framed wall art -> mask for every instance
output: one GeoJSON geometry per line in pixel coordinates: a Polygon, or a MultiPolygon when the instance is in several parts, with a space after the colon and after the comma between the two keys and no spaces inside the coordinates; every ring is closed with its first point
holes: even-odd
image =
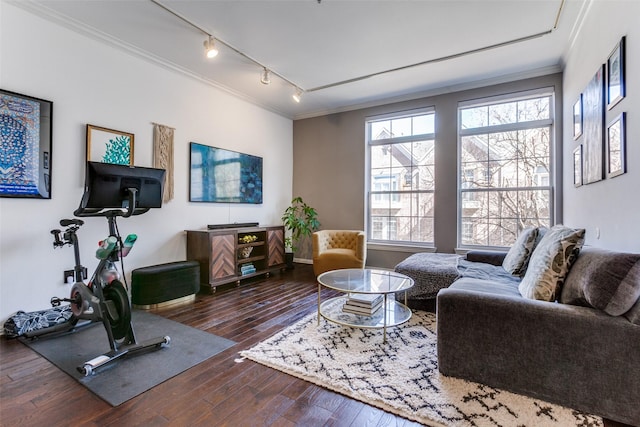
{"type": "Polygon", "coordinates": [[[583,121],[582,106],[582,95],[581,93],[578,99],[574,104],[573,109],[573,134],[574,140],[578,139],[582,134],[583,121]]]}
{"type": "Polygon", "coordinates": [[[583,181],[582,172],[582,145],[579,145],[573,152],[573,156],[574,186],[577,187],[582,186],[583,181]]]}
{"type": "Polygon", "coordinates": [[[626,173],[625,130],[625,113],[622,113],[610,123],[607,129],[607,141],[606,145],[607,159],[607,176],[610,178],[618,176],[626,173]]]}
{"type": "Polygon", "coordinates": [[[125,165],[134,165],[134,134],[96,126],[87,124],[86,131],[86,139],[87,161],[125,165]]]}
{"type": "Polygon", "coordinates": [[[7,197],[51,199],[51,161],[52,139],[52,102],[0,89],[0,197],[7,197]]]}
{"type": "Polygon", "coordinates": [[[590,184],[604,179],[604,133],[603,129],[604,125],[604,65],[599,68],[583,92],[583,160],[583,184],[590,184]]]}
{"type": "Polygon", "coordinates": [[[612,108],[625,97],[625,37],[622,38],[609,57],[607,61],[607,88],[606,92],[607,96],[607,103],[608,109],[612,108]]]}

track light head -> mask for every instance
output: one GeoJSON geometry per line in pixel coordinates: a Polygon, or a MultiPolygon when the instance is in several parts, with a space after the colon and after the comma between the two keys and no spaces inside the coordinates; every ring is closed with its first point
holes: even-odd
{"type": "Polygon", "coordinates": [[[266,67],[263,67],[263,71],[261,75],[261,80],[260,78],[261,83],[265,85],[269,85],[270,84],[270,80],[269,71],[266,67]]]}
{"type": "Polygon", "coordinates": [[[296,91],[295,92],[292,96],[293,100],[297,103],[300,103],[302,94],[303,92],[301,89],[296,87],[296,91]]]}
{"type": "Polygon", "coordinates": [[[217,56],[219,52],[215,43],[215,39],[209,35],[209,39],[205,40],[204,45],[207,59],[208,58],[213,58],[217,56]]]}

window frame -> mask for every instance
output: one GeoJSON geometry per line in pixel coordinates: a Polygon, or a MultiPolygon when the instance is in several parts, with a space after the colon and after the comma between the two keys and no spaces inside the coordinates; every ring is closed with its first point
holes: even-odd
{"type": "MultiPolygon", "coordinates": [[[[435,241],[427,242],[407,241],[403,240],[375,239],[372,236],[375,220],[371,212],[372,198],[376,195],[384,196],[388,194],[391,198],[396,196],[400,198],[402,194],[430,194],[435,198],[435,175],[433,188],[429,190],[402,190],[383,192],[372,191],[372,169],[371,148],[376,146],[392,144],[401,144],[429,140],[433,141],[435,152],[436,136],[436,112],[433,106],[388,113],[365,117],[365,185],[364,200],[365,208],[364,212],[366,228],[365,228],[368,247],[394,251],[403,251],[407,250],[415,252],[415,248],[421,251],[435,251],[435,241]],[[429,133],[372,140],[371,129],[371,123],[387,120],[395,120],[429,114],[434,114],[434,131],[429,133]]],[[[433,166],[435,171],[437,166],[434,157],[433,166]]],[[[435,214],[432,221],[435,230],[435,214]]],[[[403,180],[402,176],[397,179],[403,180]]]]}
{"type": "Polygon", "coordinates": [[[508,246],[479,245],[463,244],[463,225],[462,216],[464,195],[502,191],[524,191],[539,190],[548,191],[549,199],[549,226],[554,226],[556,219],[557,188],[561,188],[559,167],[556,163],[557,144],[556,137],[556,124],[558,120],[555,102],[555,91],[552,86],[538,89],[502,94],[471,100],[458,102],[457,113],[457,213],[457,248],[463,251],[474,250],[506,250],[508,246]],[[463,168],[462,155],[462,146],[464,137],[479,135],[489,135],[494,133],[524,131],[525,130],[547,128],[549,135],[549,169],[548,186],[527,186],[476,188],[463,188],[464,183],[462,179],[463,168]],[[462,110],[477,107],[490,107],[494,105],[529,100],[548,96],[549,118],[529,121],[462,129],[462,110]]]}

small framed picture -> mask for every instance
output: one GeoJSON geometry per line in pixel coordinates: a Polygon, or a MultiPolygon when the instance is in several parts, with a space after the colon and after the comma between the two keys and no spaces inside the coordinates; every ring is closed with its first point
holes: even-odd
{"type": "Polygon", "coordinates": [[[87,160],[95,162],[128,165],[134,165],[134,134],[96,126],[87,124],[86,133],[86,138],[87,160]]]}
{"type": "Polygon", "coordinates": [[[573,109],[573,134],[574,140],[578,139],[582,134],[583,128],[582,99],[582,95],[581,93],[578,99],[574,104],[573,109]]]}
{"type": "Polygon", "coordinates": [[[607,129],[607,141],[606,145],[607,159],[607,177],[612,178],[626,173],[625,132],[625,113],[621,113],[618,117],[613,120],[607,129]]]}
{"type": "Polygon", "coordinates": [[[573,152],[573,159],[574,181],[574,187],[578,187],[582,186],[583,182],[582,173],[582,143],[573,152]]]}
{"type": "Polygon", "coordinates": [[[607,104],[608,110],[612,108],[625,97],[625,37],[622,38],[609,57],[607,61],[607,104]]]}

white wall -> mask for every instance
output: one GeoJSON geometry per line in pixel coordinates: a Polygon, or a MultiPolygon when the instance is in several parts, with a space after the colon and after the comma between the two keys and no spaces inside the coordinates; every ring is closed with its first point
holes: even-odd
{"type": "MultiPolygon", "coordinates": [[[[68,286],[62,283],[63,270],[73,268],[73,251],[69,246],[54,250],[50,230],[59,227],[59,219],[71,218],[80,201],[84,182],[85,130],[86,123],[135,133],[135,165],[152,166],[152,121],[175,127],[175,199],[160,208],[139,216],[118,221],[121,234],[136,233],[139,237],[135,247],[125,261],[126,276],[133,268],[186,259],[185,229],[197,229],[212,223],[258,221],[263,225],[280,224],[280,217],[291,198],[292,178],[292,122],[196,80],[177,73],[27,12],[11,4],[0,2],[0,85],[2,89],[53,101],[52,200],[0,198],[0,323],[19,309],[28,311],[48,308],[51,296],[68,296],[68,286]],[[264,157],[264,201],[263,205],[188,203],[189,141],[226,148],[264,157]]],[[[87,218],[79,234],[83,264],[91,271],[98,264],[94,256],[96,245],[109,232],[105,218],[87,218]]]]}
{"type": "Polygon", "coordinates": [[[563,77],[564,99],[564,222],[568,225],[586,228],[586,244],[616,250],[640,252],[640,141],[640,33],[640,1],[592,0],[575,42],[568,55],[563,77]],[[606,63],[608,57],[621,38],[626,35],[626,98],[606,113],[605,128],[620,112],[627,112],[627,173],[618,177],[575,188],[573,184],[572,152],[580,141],[573,141],[572,122],[572,106],[600,65],[606,63]],[[597,239],[597,229],[601,231],[597,239]]]}

